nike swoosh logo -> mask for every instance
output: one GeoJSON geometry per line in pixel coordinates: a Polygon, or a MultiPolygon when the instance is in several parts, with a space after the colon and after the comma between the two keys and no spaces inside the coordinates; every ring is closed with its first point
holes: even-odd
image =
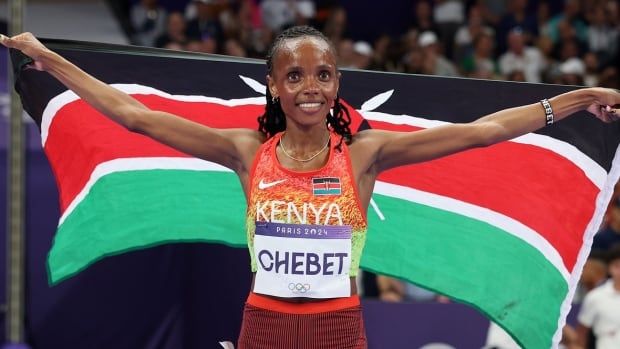
{"type": "Polygon", "coordinates": [[[279,180],[272,182],[267,182],[266,184],[262,178],[258,185],[258,188],[261,190],[266,189],[284,182],[288,179],[286,179],[279,180]]]}

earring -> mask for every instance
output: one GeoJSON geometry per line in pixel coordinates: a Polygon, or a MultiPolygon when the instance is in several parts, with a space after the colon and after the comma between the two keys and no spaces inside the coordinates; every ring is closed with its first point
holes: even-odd
{"type": "Polygon", "coordinates": [[[279,103],[279,97],[275,96],[273,97],[272,98],[272,104],[276,104],[279,103]]]}

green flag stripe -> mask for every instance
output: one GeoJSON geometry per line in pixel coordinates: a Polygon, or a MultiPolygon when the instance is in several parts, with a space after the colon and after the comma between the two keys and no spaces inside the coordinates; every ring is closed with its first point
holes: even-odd
{"type": "Polygon", "coordinates": [[[88,181],[82,189],[69,205],[60,218],[59,225],[62,225],[64,221],[88,194],[92,186],[96,184],[100,178],[116,172],[142,170],[159,169],[175,169],[201,171],[216,171],[233,173],[233,171],[215,163],[195,158],[169,157],[142,157],[140,158],[122,158],[109,161],[99,164],[92,173],[88,181]]]}
{"type": "MultiPolygon", "coordinates": [[[[484,221],[497,228],[505,232],[513,235],[524,241],[541,252],[557,269],[567,281],[570,277],[570,273],[565,266],[560,255],[555,247],[536,231],[517,220],[513,218],[492,210],[492,209],[479,206],[445,196],[419,190],[405,186],[393,184],[381,181],[377,181],[374,189],[374,193],[390,197],[397,198],[452,212],[458,215],[466,216],[479,221],[484,221]]],[[[402,215],[397,211],[386,211],[390,214],[385,219],[386,221],[391,220],[401,221],[402,215]]],[[[376,205],[381,209],[381,205],[376,205]]]]}
{"type": "Polygon", "coordinates": [[[245,204],[238,178],[232,172],[153,169],[110,173],[102,177],[91,186],[88,193],[59,227],[48,260],[48,270],[51,282],[56,283],[80,271],[103,257],[122,253],[133,249],[171,242],[187,241],[218,242],[240,247],[247,246],[244,226],[245,204]]]}
{"type": "Polygon", "coordinates": [[[400,219],[382,221],[374,214],[369,215],[369,232],[361,266],[373,271],[399,277],[434,290],[441,290],[450,297],[465,301],[472,305],[484,305],[479,309],[503,327],[511,329],[512,333],[521,339],[523,348],[551,348],[551,340],[558,327],[561,305],[568,293],[568,285],[565,279],[543,254],[522,240],[490,224],[450,212],[391,197],[375,194],[374,199],[384,212],[396,213],[400,219]]]}

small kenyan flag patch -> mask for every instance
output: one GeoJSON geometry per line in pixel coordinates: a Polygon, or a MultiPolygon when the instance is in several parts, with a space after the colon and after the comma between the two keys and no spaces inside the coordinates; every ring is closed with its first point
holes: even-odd
{"type": "Polygon", "coordinates": [[[339,178],[335,177],[322,177],[318,178],[313,178],[312,183],[313,195],[317,196],[326,195],[341,195],[341,183],[339,178]]]}

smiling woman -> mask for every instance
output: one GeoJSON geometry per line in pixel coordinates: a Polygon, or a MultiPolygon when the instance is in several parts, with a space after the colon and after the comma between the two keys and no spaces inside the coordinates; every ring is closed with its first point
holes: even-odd
{"type": "MultiPolygon", "coordinates": [[[[259,118],[260,130],[268,136],[272,136],[287,129],[287,116],[291,117],[297,128],[307,125],[320,125],[325,120],[326,124],[336,133],[340,135],[342,140],[351,141],[351,132],[349,126],[351,122],[349,113],[345,106],[340,103],[338,93],[340,74],[337,70],[335,48],[322,33],[310,27],[294,27],[278,36],[268,53],[267,60],[268,84],[266,110],[265,114],[259,118]],[[318,123],[310,118],[320,118],[318,123]],[[275,71],[274,66],[279,68],[275,71]]],[[[320,134],[326,134],[326,128],[320,127],[320,134]]],[[[289,153],[281,146],[284,155],[290,158],[289,153]]],[[[304,157],[298,157],[293,159],[300,163],[299,159],[304,157]]],[[[317,152],[314,156],[321,154],[317,152]]],[[[306,158],[305,162],[310,161],[306,158]]]]}
{"type": "Polygon", "coordinates": [[[98,80],[47,48],[28,32],[11,38],[1,37],[0,44],[20,50],[34,60],[33,68],[48,72],[100,112],[128,129],[145,135],[181,151],[230,168],[239,176],[247,201],[247,236],[254,281],[246,304],[239,342],[240,348],[366,348],[366,340],[360,304],[354,282],[366,237],[367,226],[366,213],[378,174],[393,167],[430,160],[475,147],[486,146],[522,135],[558,121],[577,111],[586,109],[605,122],[616,121],[617,111],[613,106],[620,103],[620,94],[614,90],[595,88],[571,91],[538,103],[502,110],[467,124],[447,124],[414,132],[366,130],[351,135],[349,114],[339,101],[338,94],[340,79],[333,46],[320,32],[308,27],[294,27],[282,33],[271,48],[267,62],[267,101],[264,115],[259,117],[260,130],[211,128],[163,111],[152,110],[125,93],[98,80]]]}

